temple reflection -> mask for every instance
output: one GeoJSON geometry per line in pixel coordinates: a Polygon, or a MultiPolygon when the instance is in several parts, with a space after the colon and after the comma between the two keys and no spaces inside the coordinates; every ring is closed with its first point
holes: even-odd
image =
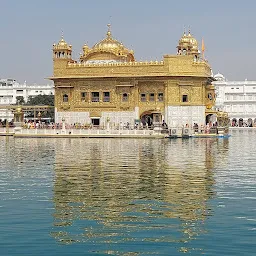
{"type": "Polygon", "coordinates": [[[180,249],[184,252],[190,251],[186,244],[207,231],[204,224],[207,218],[213,214],[209,200],[214,196],[214,169],[216,161],[225,161],[225,154],[228,141],[215,139],[181,140],[161,140],[103,139],[71,140],[59,141],[56,153],[54,196],[55,211],[54,216],[54,230],[51,235],[55,237],[59,242],[67,243],[89,241],[93,243],[115,243],[139,241],[156,242],[184,242],[185,246],[180,249]],[[217,151],[222,151],[224,156],[220,157],[217,151]]]}

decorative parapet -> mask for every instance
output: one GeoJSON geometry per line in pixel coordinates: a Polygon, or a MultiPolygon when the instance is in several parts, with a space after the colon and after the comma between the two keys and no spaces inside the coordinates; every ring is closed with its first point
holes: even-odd
{"type": "Polygon", "coordinates": [[[108,66],[140,66],[157,65],[164,65],[164,61],[146,61],[142,62],[143,61],[139,62],[114,62],[90,63],[85,63],[87,62],[81,63],[68,63],[68,67],[89,67],[93,66],[97,67],[108,66]]]}
{"type": "Polygon", "coordinates": [[[199,60],[194,61],[192,56],[187,56],[165,55],[163,61],[156,61],[122,62],[100,62],[92,63],[94,62],[74,63],[68,62],[64,65],[55,66],[54,71],[54,77],[49,79],[68,78],[93,78],[97,77],[101,78],[106,77],[151,77],[156,76],[161,77],[182,76],[205,77],[211,77],[211,71],[210,67],[207,62],[199,60]]]}
{"type": "Polygon", "coordinates": [[[66,50],[66,49],[71,51],[72,50],[72,46],[71,45],[64,47],[62,46],[64,45],[58,46],[59,45],[54,45],[53,48],[54,52],[56,50],[66,50]]]}

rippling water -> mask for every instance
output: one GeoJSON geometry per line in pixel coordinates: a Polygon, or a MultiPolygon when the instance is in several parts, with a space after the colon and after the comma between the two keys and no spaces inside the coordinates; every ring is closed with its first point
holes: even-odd
{"type": "Polygon", "coordinates": [[[0,152],[0,255],[166,255],[255,255],[256,247],[256,132],[234,132],[229,139],[178,139],[174,140],[160,139],[20,139],[0,137],[0,152]]]}

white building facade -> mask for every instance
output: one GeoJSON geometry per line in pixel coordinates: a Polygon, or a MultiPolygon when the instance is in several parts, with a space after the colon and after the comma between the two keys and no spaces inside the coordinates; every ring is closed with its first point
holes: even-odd
{"type": "Polygon", "coordinates": [[[215,105],[216,109],[227,112],[229,116],[231,126],[250,126],[248,127],[256,126],[256,81],[228,81],[222,74],[218,73],[213,77],[217,80],[213,82],[215,87],[216,99],[215,105]]]}
{"type": "Polygon", "coordinates": [[[54,93],[54,85],[49,84],[45,85],[41,85],[35,84],[29,85],[25,82],[22,84],[18,83],[15,79],[0,79],[0,119],[4,120],[5,119],[9,120],[9,121],[13,118],[13,114],[9,111],[3,108],[5,106],[13,104],[16,104],[16,98],[17,96],[21,96],[23,97],[25,102],[27,102],[29,97],[30,96],[34,97],[38,95],[53,95],[54,93]]]}

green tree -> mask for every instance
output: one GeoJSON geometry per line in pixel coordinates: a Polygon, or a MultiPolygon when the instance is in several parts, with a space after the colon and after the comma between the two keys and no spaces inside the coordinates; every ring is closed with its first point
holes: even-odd
{"type": "Polygon", "coordinates": [[[25,101],[23,96],[16,96],[16,103],[14,104],[18,105],[22,105],[25,104],[25,101]]]}
{"type": "Polygon", "coordinates": [[[27,105],[45,105],[54,106],[54,95],[38,95],[36,96],[29,96],[28,98],[27,105]]]}
{"type": "MultiPolygon", "coordinates": [[[[35,96],[29,96],[26,105],[43,105],[54,106],[54,95],[39,95],[35,96]]],[[[54,119],[54,108],[53,108],[48,109],[48,110],[41,113],[43,115],[40,117],[44,118],[45,117],[49,118],[54,119]]],[[[32,111],[28,112],[27,117],[34,117],[34,113],[35,112],[32,111]]]]}

